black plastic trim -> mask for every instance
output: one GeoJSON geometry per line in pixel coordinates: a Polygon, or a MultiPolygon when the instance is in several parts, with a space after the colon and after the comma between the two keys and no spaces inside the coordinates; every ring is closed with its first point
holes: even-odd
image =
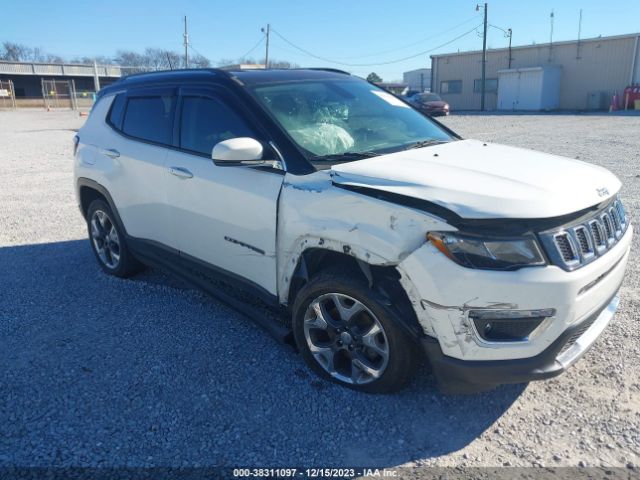
{"type": "Polygon", "coordinates": [[[255,322],[281,343],[290,343],[291,335],[291,329],[284,326],[284,322],[278,322],[273,318],[287,314],[279,305],[278,298],[261,287],[248,280],[202,261],[171,248],[149,240],[144,240],[128,237],[126,241],[135,257],[140,259],[144,263],[167,271],[191,285],[203,291],[244,314],[255,322]],[[227,292],[239,290],[246,296],[254,296],[263,304],[262,308],[237,298],[227,292]],[[271,310],[271,315],[265,314],[265,309],[271,310]],[[216,281],[226,286],[216,285],[216,281]]]}
{"type": "Polygon", "coordinates": [[[137,252],[146,257],[151,257],[156,258],[163,265],[173,268],[174,265],[178,265],[182,268],[197,270],[209,277],[213,280],[228,284],[232,287],[243,290],[252,295],[257,297],[266,304],[271,306],[275,306],[279,305],[278,297],[272,294],[262,287],[243,277],[199,259],[173,248],[152,240],[136,238],[136,237],[127,236],[127,242],[134,254],[137,252]]]}

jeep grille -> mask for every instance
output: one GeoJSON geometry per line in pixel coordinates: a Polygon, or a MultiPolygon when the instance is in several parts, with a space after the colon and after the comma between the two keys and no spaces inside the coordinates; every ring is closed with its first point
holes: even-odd
{"type": "Polygon", "coordinates": [[[581,220],[577,223],[547,231],[540,234],[541,241],[552,263],[568,271],[573,270],[589,263],[610,250],[623,236],[628,226],[628,220],[622,203],[618,197],[598,211],[581,220]]]}

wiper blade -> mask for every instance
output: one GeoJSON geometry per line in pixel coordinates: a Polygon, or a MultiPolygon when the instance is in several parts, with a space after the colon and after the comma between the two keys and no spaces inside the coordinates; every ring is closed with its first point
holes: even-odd
{"type": "Polygon", "coordinates": [[[362,152],[347,152],[336,154],[321,155],[317,155],[310,157],[310,160],[316,162],[348,161],[374,157],[381,154],[371,151],[364,151],[362,152]]]}
{"type": "Polygon", "coordinates": [[[448,143],[448,141],[438,140],[424,140],[422,141],[415,142],[411,144],[410,144],[403,149],[406,150],[415,149],[419,148],[436,145],[447,143],[448,143]]]}

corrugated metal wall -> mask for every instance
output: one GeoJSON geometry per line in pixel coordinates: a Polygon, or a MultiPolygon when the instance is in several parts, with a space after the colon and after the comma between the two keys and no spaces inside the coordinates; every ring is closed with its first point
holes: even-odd
{"type": "Polygon", "coordinates": [[[420,90],[422,89],[427,90],[431,90],[431,69],[424,68],[406,72],[403,73],[403,81],[408,85],[410,89],[415,90],[420,90]]]}
{"type": "MultiPolygon", "coordinates": [[[[632,75],[632,67],[636,37],[606,38],[569,43],[555,44],[550,49],[549,44],[513,48],[511,68],[516,68],[557,65],[562,68],[560,87],[560,109],[575,110],[587,109],[587,101],[589,92],[604,91],[610,96],[615,89],[620,93],[630,82],[632,75]]],[[[474,80],[481,78],[481,67],[482,53],[461,53],[433,57],[432,65],[434,81],[433,90],[440,93],[441,82],[449,80],[462,80],[462,94],[442,94],[443,98],[450,103],[452,110],[480,110],[480,93],[473,93],[474,80]]],[[[487,51],[486,79],[497,78],[497,70],[508,69],[508,50],[487,51]]],[[[497,93],[486,93],[486,110],[496,109],[497,93]]]]}

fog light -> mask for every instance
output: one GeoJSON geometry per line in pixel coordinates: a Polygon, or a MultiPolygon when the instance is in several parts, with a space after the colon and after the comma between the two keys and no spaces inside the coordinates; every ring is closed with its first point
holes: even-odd
{"type": "Polygon", "coordinates": [[[478,336],[485,341],[498,342],[518,342],[528,340],[530,335],[542,324],[544,320],[555,315],[556,311],[552,309],[528,310],[507,310],[485,309],[483,310],[469,310],[469,317],[472,321],[478,336]]]}

